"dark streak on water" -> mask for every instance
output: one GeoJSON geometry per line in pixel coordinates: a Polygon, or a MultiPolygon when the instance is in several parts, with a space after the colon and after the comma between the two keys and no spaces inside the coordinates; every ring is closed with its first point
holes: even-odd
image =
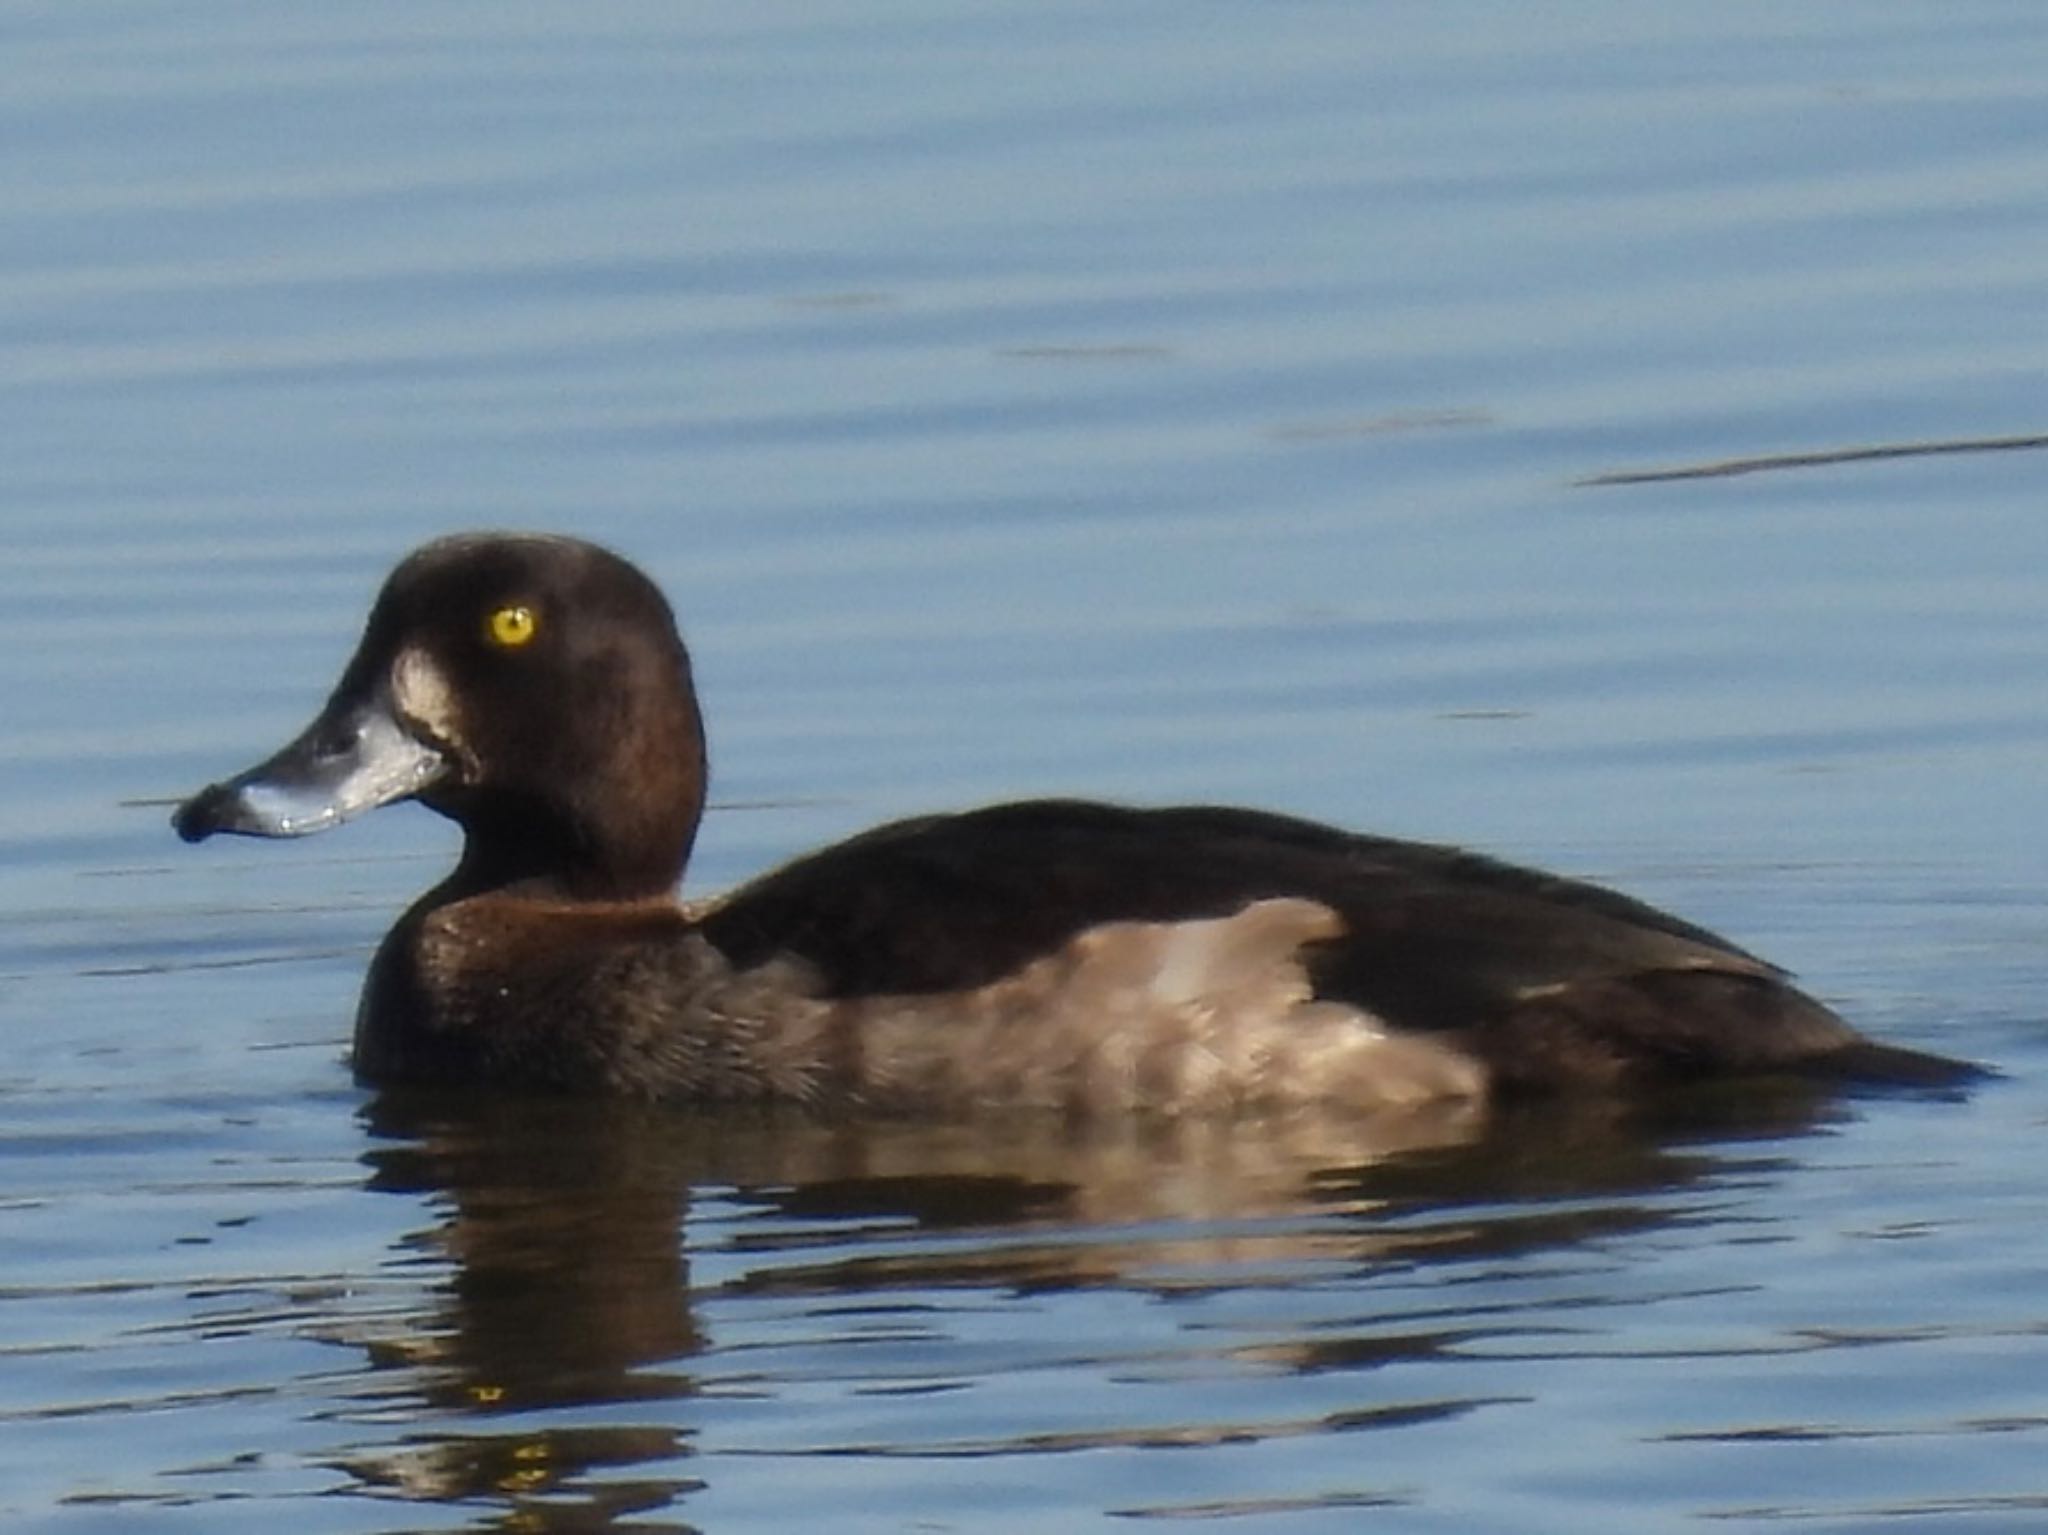
{"type": "Polygon", "coordinates": [[[1643,469],[1610,471],[1581,478],[1576,483],[1582,487],[1622,486],[1692,479],[1725,478],[1761,472],[1825,467],[1954,454],[2001,452],[2048,448],[2048,434],[1931,442],[1894,443],[1727,459],[1710,463],[1643,469]]]}

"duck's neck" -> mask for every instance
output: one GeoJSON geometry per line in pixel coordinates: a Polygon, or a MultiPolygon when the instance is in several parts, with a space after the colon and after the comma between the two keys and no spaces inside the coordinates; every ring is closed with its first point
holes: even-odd
{"type": "Polygon", "coordinates": [[[466,896],[520,885],[558,899],[615,901],[666,898],[674,894],[682,879],[701,813],[700,796],[632,822],[614,813],[600,819],[508,801],[482,802],[466,806],[460,819],[466,833],[462,856],[446,888],[454,895],[466,896]]]}

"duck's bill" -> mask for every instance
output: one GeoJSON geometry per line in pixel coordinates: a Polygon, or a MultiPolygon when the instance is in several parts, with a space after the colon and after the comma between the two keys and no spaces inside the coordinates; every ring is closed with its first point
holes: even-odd
{"type": "Polygon", "coordinates": [[[446,774],[450,764],[442,752],[407,729],[383,695],[349,703],[337,698],[302,734],[271,758],[227,781],[209,786],[180,805],[173,816],[174,829],[187,842],[197,842],[218,832],[267,837],[295,837],[321,832],[370,809],[415,795],[446,774]]]}

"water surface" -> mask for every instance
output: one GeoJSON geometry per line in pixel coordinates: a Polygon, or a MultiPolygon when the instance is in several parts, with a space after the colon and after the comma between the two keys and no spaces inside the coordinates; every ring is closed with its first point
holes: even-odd
{"type": "Polygon", "coordinates": [[[1775,455],[2038,434],[2048,271],[2048,22],[2033,5],[858,5],[278,8],[206,1],[13,9],[0,120],[0,520],[0,1017],[0,1516],[19,1530],[836,1529],[2033,1530],[2048,1499],[2044,1373],[2042,758],[2048,555],[2039,452],[1961,453],[1592,488],[1589,477],[1775,455]],[[306,844],[177,846],[162,803],[274,747],[318,706],[385,568],[414,541],[476,524],[558,529],[613,542],[657,575],[684,616],[712,724],[716,799],[690,883],[705,892],[890,815],[1030,793],[1243,801],[1492,851],[1624,885],[1770,954],[1881,1036],[1998,1063],[2007,1077],[1962,1102],[1705,1092],[1632,1110],[1179,1126],[855,1127],[369,1094],[350,1083],[344,1042],[370,945],[453,852],[447,828],[408,808],[306,844]]]}

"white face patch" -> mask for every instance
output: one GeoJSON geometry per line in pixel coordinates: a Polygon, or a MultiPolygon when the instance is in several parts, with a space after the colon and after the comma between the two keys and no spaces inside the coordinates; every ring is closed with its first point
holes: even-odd
{"type": "Polygon", "coordinates": [[[423,729],[432,739],[450,747],[459,747],[465,742],[455,692],[438,663],[426,652],[413,646],[402,650],[391,665],[391,697],[399,713],[423,729]]]}

